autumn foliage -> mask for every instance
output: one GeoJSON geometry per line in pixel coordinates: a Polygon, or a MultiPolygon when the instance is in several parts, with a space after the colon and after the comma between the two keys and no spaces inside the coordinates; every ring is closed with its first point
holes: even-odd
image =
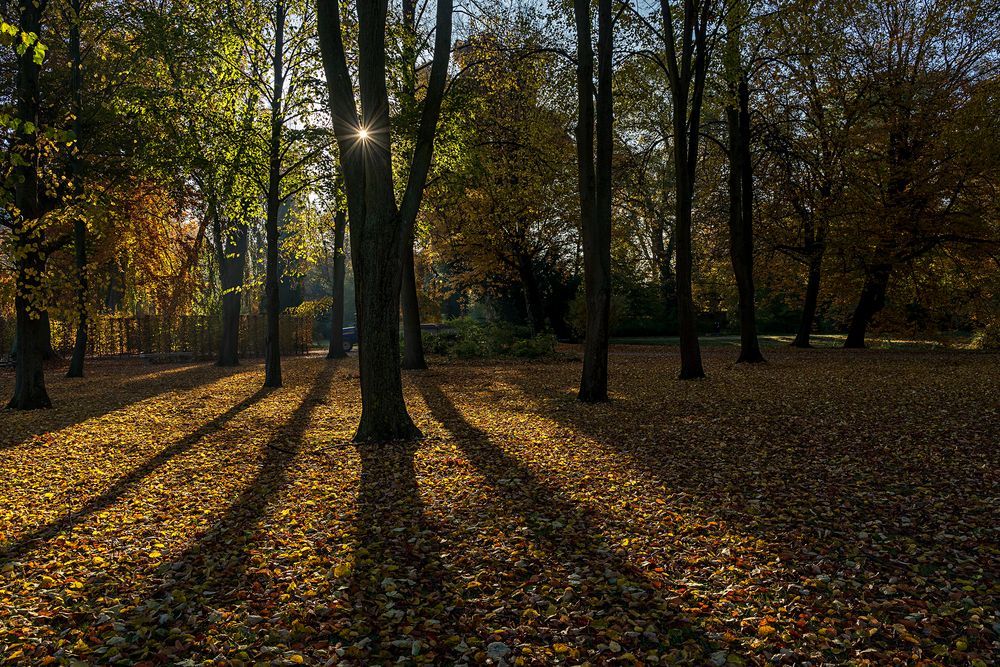
{"type": "MultiPolygon", "coordinates": [[[[287,359],[285,388],[261,390],[261,365],[227,369],[204,365],[139,366],[133,362],[95,361],[86,380],[52,379],[53,410],[4,414],[0,471],[0,651],[4,664],[481,664],[499,656],[508,664],[995,664],[1000,637],[1000,554],[997,547],[1000,358],[995,353],[771,350],[766,367],[733,366],[729,348],[706,349],[707,381],[674,381],[674,351],[623,346],[612,350],[611,404],[592,406],[574,400],[579,366],[567,348],[553,361],[445,362],[406,378],[407,403],[426,440],[408,445],[349,445],[360,411],[356,360],[329,362],[316,356],[287,359]]],[[[12,375],[0,374],[0,392],[10,391],[12,375]]]]}

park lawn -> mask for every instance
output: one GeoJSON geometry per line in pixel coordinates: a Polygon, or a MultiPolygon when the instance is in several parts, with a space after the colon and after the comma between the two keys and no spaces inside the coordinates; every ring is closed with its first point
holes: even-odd
{"type": "MultiPolygon", "coordinates": [[[[611,352],[611,404],[582,406],[573,399],[580,365],[564,353],[553,361],[432,362],[432,370],[405,374],[410,411],[427,437],[419,444],[356,448],[348,443],[360,411],[356,359],[333,363],[316,356],[285,360],[286,387],[264,392],[258,363],[227,370],[206,364],[154,366],[131,362],[93,362],[87,380],[69,381],[50,371],[53,411],[0,414],[0,651],[4,664],[296,664],[485,663],[489,655],[511,664],[995,664],[1000,651],[1000,401],[1000,355],[980,353],[768,349],[769,365],[737,368],[730,347],[706,348],[707,381],[676,382],[677,361],[672,348],[620,347],[611,352]]],[[[0,391],[11,392],[10,371],[0,375],[0,391]]]]}

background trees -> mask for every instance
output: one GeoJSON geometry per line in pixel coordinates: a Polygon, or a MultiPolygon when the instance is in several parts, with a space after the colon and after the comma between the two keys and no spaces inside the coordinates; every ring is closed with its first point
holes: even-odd
{"type": "MultiPolygon", "coordinates": [[[[861,346],[871,331],[974,330],[997,318],[998,175],[996,3],[919,0],[757,3],[714,0],[552,8],[505,3],[465,10],[451,32],[448,5],[379,2],[333,8],[295,0],[211,3],[194,0],[162,3],[50,0],[4,8],[0,109],[5,147],[0,304],[4,335],[0,350],[16,350],[19,382],[14,407],[46,406],[43,365],[53,331],[76,330],[71,375],[82,373],[92,319],[117,314],[198,314],[219,320],[219,364],[237,363],[241,315],[267,312],[271,329],[267,384],[281,383],[276,316],[291,306],[322,314],[318,336],[355,317],[344,295],[358,294],[360,335],[374,337],[380,374],[399,433],[410,432],[398,392],[399,366],[422,368],[420,322],[470,314],[579,340],[594,316],[614,335],[681,335],[682,377],[700,377],[698,334],[743,332],[741,359],[758,359],[755,331],[794,334],[794,345],[809,346],[816,331],[846,334],[848,346],[861,346]],[[340,49],[322,65],[315,13],[326,8],[326,47],[340,49]],[[398,307],[378,294],[398,281],[398,307]],[[601,278],[587,303],[585,275],[601,278]],[[352,253],[337,250],[351,225],[352,253]],[[403,310],[403,359],[396,331],[403,310]],[[596,72],[588,68],[587,53],[597,50],[596,72]],[[585,34],[595,14],[598,35],[585,34]]],[[[585,394],[601,398],[602,334],[591,337],[585,394]]],[[[330,335],[333,357],[344,347],[330,335]]]]}

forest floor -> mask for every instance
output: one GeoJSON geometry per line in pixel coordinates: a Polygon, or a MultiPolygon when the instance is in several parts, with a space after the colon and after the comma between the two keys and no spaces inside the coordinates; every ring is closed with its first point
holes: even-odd
{"type": "MultiPolygon", "coordinates": [[[[360,411],[356,359],[334,362],[315,356],[285,360],[285,388],[264,391],[259,363],[226,370],[207,364],[151,366],[135,362],[94,361],[85,380],[65,380],[57,368],[48,373],[54,410],[0,414],[0,660],[5,664],[486,664],[918,664],[995,665],[1000,661],[1000,355],[980,353],[768,349],[769,364],[738,368],[728,347],[706,349],[707,381],[676,382],[677,358],[668,349],[631,347],[612,351],[612,402],[585,406],[573,399],[580,364],[566,355],[550,361],[432,362],[432,370],[405,374],[410,411],[427,437],[419,444],[356,448],[348,443],[360,411]]],[[[0,393],[8,395],[14,378],[0,373],[0,393]]]]}

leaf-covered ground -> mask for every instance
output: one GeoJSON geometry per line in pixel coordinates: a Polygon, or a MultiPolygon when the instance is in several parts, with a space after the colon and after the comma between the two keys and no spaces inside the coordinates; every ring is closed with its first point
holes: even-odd
{"type": "MultiPolygon", "coordinates": [[[[679,383],[675,349],[627,347],[612,351],[612,403],[593,407],[576,403],[577,361],[445,363],[405,376],[411,411],[428,438],[418,445],[357,448],[347,443],[360,410],[355,360],[287,359],[285,389],[261,391],[262,368],[95,362],[84,381],[49,380],[55,410],[0,414],[0,656],[4,664],[486,664],[920,664],[991,665],[1000,663],[1000,356],[976,353],[770,350],[766,367],[734,367],[728,347],[707,350],[708,381],[679,383]]],[[[0,375],[0,393],[11,391],[10,372],[0,375]]]]}

